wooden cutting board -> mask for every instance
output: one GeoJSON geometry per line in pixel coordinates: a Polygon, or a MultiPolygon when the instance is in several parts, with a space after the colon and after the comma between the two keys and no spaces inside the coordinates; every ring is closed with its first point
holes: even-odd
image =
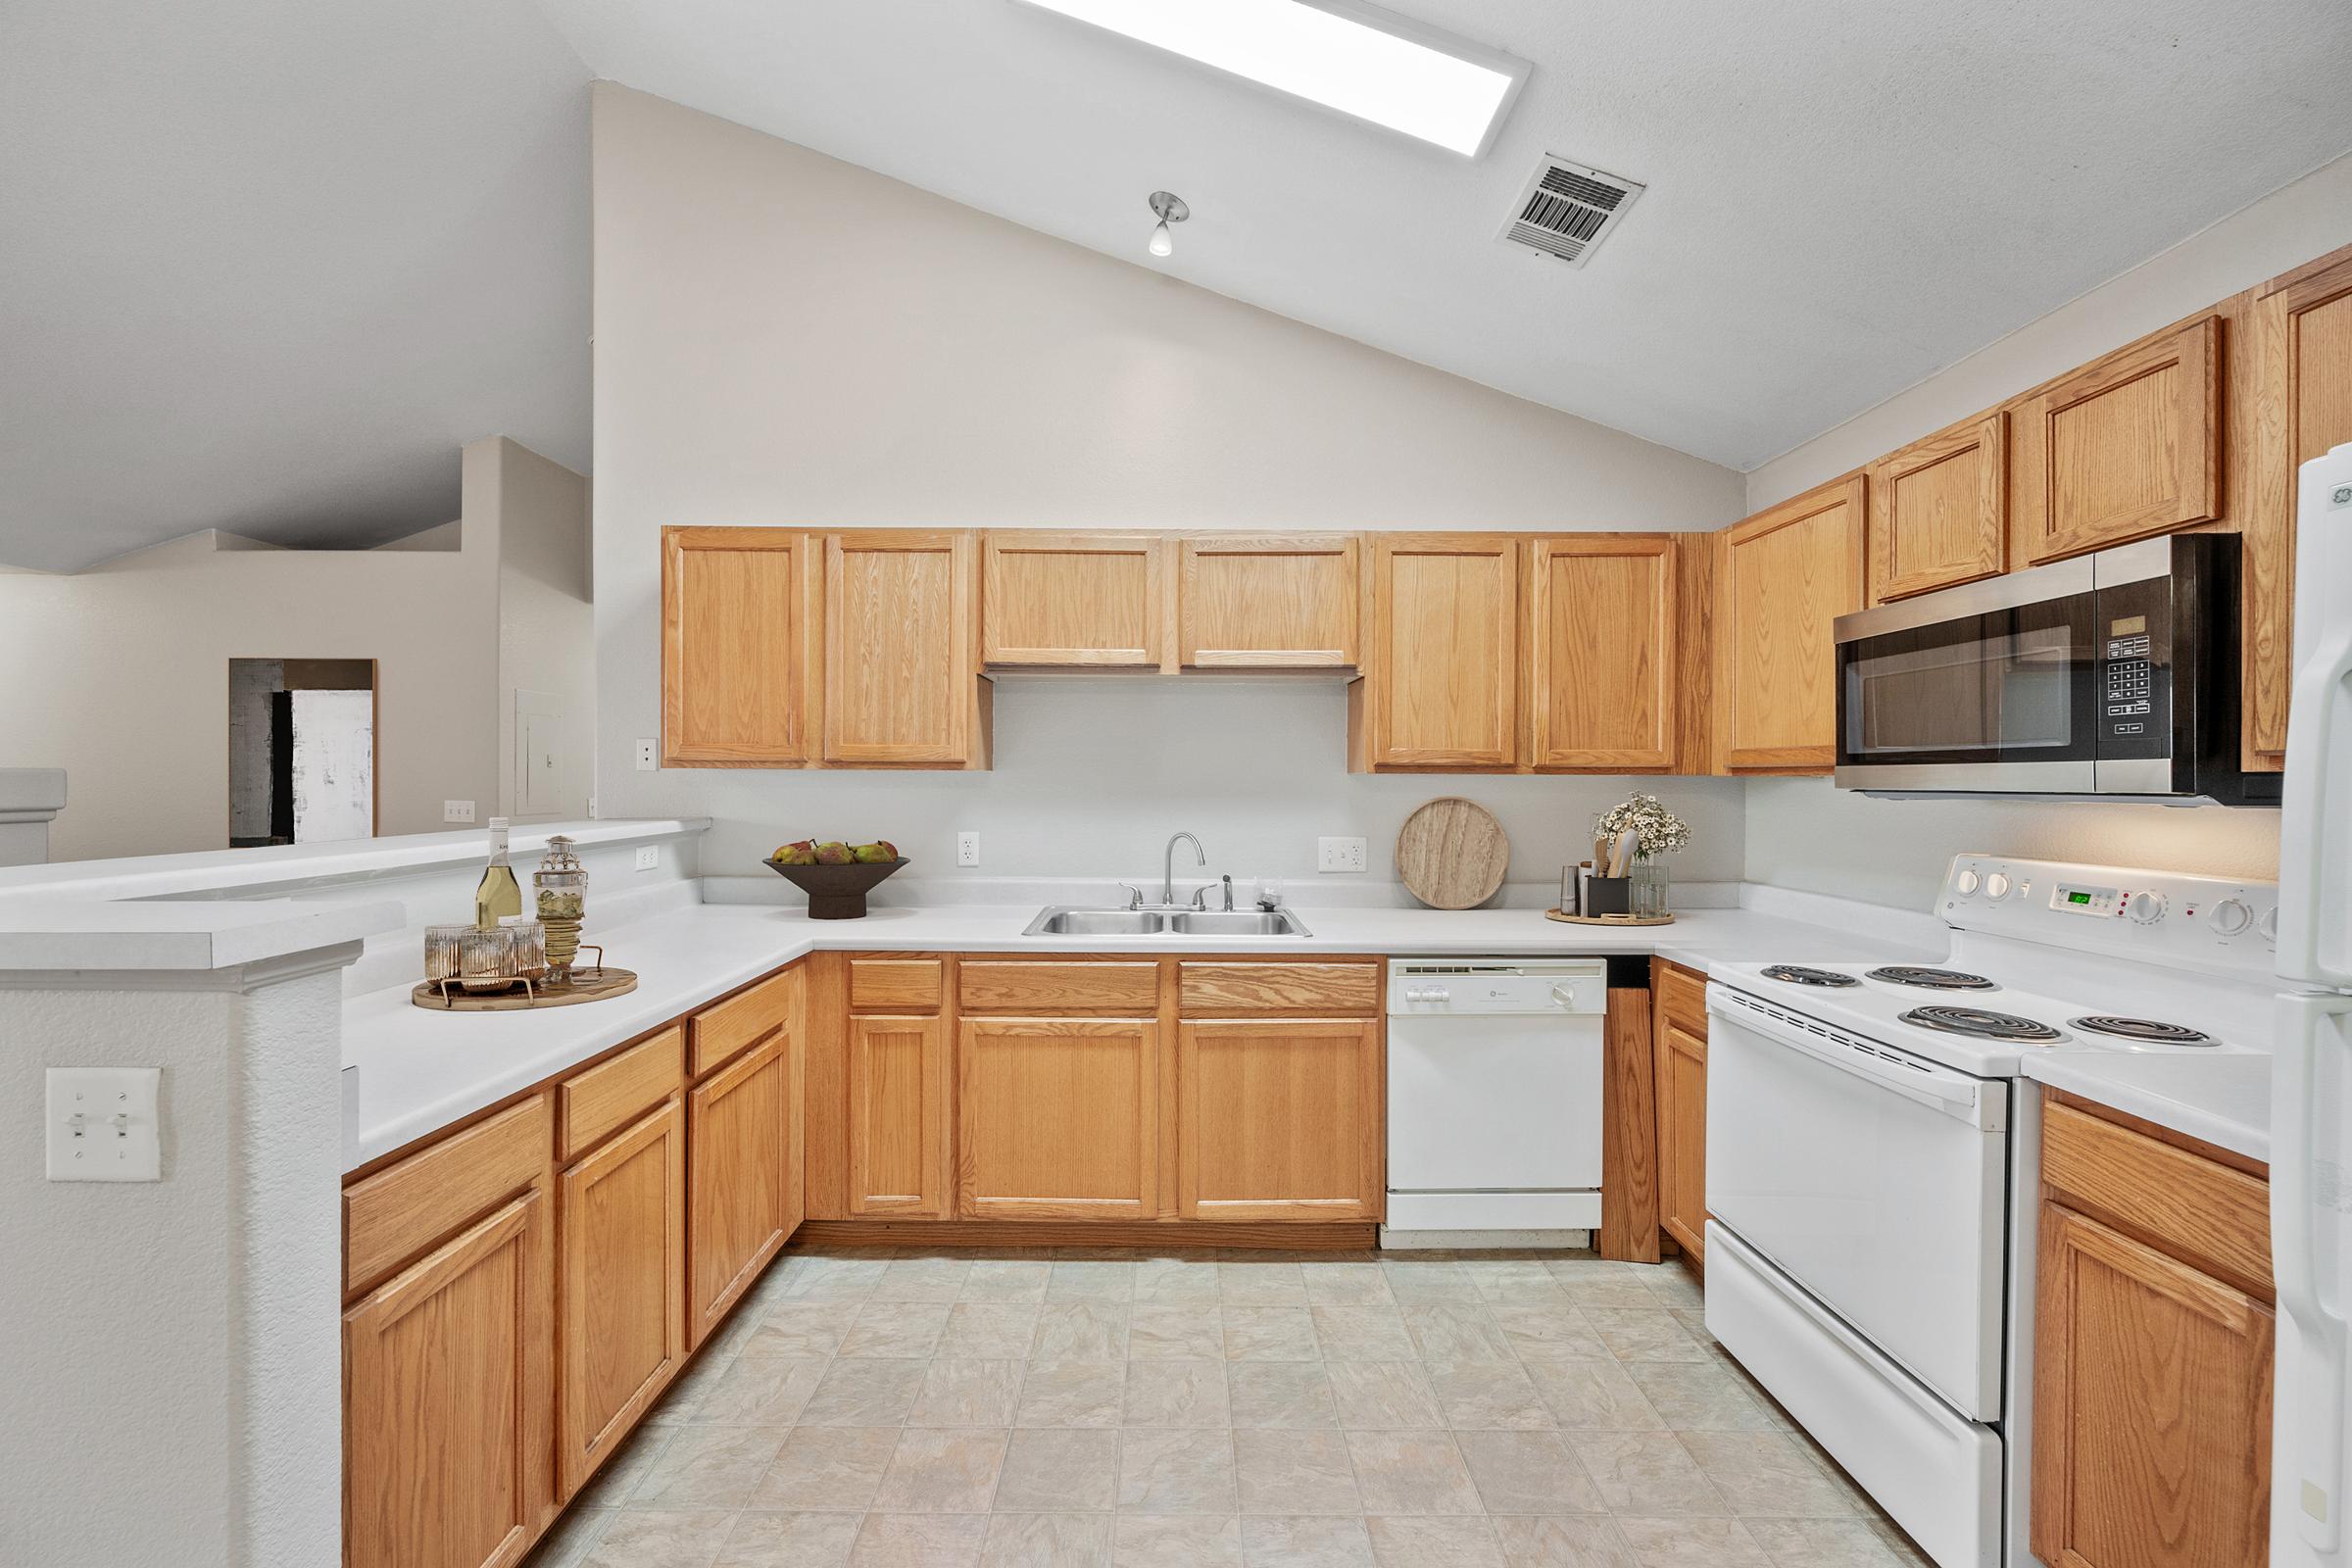
{"type": "Polygon", "coordinates": [[[1454,909],[1472,907],[1492,897],[1503,880],[1509,858],[1508,838],[1494,814],[1474,802],[1458,797],[1442,797],[1422,805],[1408,816],[1399,834],[1395,855],[1399,877],[1415,897],[1433,907],[1454,909]]]}

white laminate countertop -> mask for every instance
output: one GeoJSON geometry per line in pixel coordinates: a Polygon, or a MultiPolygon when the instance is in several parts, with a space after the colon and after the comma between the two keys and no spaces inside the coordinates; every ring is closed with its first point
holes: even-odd
{"type": "Polygon", "coordinates": [[[638,973],[638,990],[613,1000],[542,1010],[456,1014],[416,1007],[405,984],[352,997],[344,1006],[343,1060],[347,1075],[345,1169],[364,1164],[702,1004],[815,949],[1053,953],[1351,954],[1391,956],[1652,955],[1702,970],[1718,960],[1854,961],[1940,956],[1918,947],[1749,908],[1693,909],[1665,927],[1606,928],[1551,922],[1536,909],[1298,908],[1311,938],[1028,937],[1020,934],[1037,912],[1034,906],[956,906],[922,908],[877,906],[857,921],[810,921],[801,907],[695,903],[629,924],[587,932],[609,948],[611,962],[638,973]]]}
{"type": "Polygon", "coordinates": [[[2023,1064],[2026,1077],[2256,1159],[2270,1159],[2271,1055],[2253,1051],[2204,1054],[2057,1049],[2030,1055],[2023,1064]]]}

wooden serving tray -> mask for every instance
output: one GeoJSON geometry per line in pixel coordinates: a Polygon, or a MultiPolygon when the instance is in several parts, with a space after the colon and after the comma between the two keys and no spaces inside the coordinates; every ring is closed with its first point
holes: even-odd
{"type": "Polygon", "coordinates": [[[1628,914],[1611,914],[1592,915],[1568,914],[1555,907],[1544,911],[1547,919],[1568,923],[1601,926],[1636,927],[1661,926],[1675,923],[1675,915],[1640,917],[1628,914]]]}
{"type": "Polygon", "coordinates": [[[440,982],[420,981],[412,988],[412,1004],[428,1009],[466,1012],[520,1010],[567,1005],[612,998],[636,990],[638,979],[636,972],[616,967],[575,968],[569,981],[561,985],[531,981],[529,990],[472,994],[453,986],[444,994],[440,982]]]}

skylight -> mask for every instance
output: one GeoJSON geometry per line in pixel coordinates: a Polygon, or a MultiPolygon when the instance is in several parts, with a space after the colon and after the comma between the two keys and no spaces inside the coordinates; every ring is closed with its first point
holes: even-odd
{"type": "Polygon", "coordinates": [[[1352,0],[1027,0],[1030,3],[1468,156],[1482,155],[1531,68],[1526,63],[1352,0]]]}

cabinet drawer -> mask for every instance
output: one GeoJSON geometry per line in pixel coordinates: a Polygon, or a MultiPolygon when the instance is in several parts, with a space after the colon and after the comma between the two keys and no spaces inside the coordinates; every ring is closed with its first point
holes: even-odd
{"type": "Polygon", "coordinates": [[[698,1079],[790,1021],[800,996],[801,974],[797,967],[758,984],[695,1015],[692,1021],[692,1075],[698,1079]]]}
{"type": "Polygon", "coordinates": [[[939,958],[913,958],[900,959],[855,958],[850,961],[850,1004],[853,1009],[907,1014],[937,1013],[942,1004],[944,963],[939,958]]]}
{"type": "Polygon", "coordinates": [[[2268,1183],[2262,1178],[2053,1100],[2044,1108],[2041,1180],[2057,1200],[2136,1231],[2179,1259],[2245,1286],[2268,1299],[2272,1292],[2268,1183]]]}
{"type": "Polygon", "coordinates": [[[345,1289],[354,1293],[371,1287],[403,1261],[540,1178],[550,1165],[552,1133],[547,1097],[535,1096],[344,1189],[345,1289]]]}
{"type": "Polygon", "coordinates": [[[1150,1016],[1156,1012],[1159,965],[1154,961],[1067,963],[980,960],[966,958],[957,963],[959,1007],[967,1014],[1028,1015],[1041,1013],[1073,1012],[1128,1017],[1150,1016]]]}
{"type": "Polygon", "coordinates": [[[1262,964],[1258,963],[1192,961],[1180,965],[1180,1009],[1186,1016],[1293,1014],[1299,1015],[1370,1014],[1378,1011],[1381,1000],[1380,968],[1376,962],[1262,964]]]}
{"type": "Polygon", "coordinates": [[[676,1025],[610,1058],[567,1077],[559,1088],[562,1135],[561,1159],[569,1162],[661,1102],[680,1086],[683,1066],[684,1029],[676,1025]]]}
{"type": "Polygon", "coordinates": [[[1656,1000],[1663,1016],[1703,1041],[1707,1033],[1706,981],[1704,976],[1671,963],[1660,961],[1656,973],[1656,1000]]]}

